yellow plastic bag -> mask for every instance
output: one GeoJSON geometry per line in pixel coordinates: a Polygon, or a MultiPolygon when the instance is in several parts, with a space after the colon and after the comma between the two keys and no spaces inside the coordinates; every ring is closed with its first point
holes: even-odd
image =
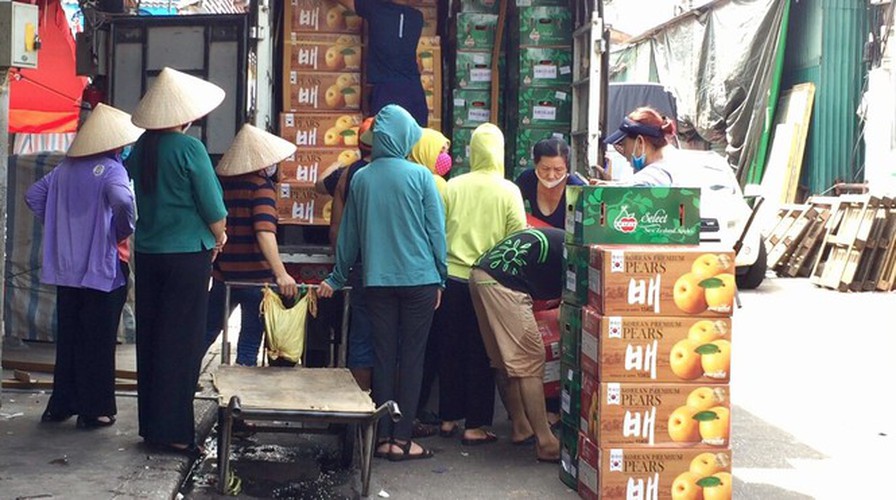
{"type": "Polygon", "coordinates": [[[265,328],[266,348],[269,359],[274,360],[282,359],[289,362],[300,364],[305,345],[306,329],[306,322],[308,314],[316,317],[316,295],[313,290],[308,293],[291,308],[285,308],[279,295],[268,287],[264,287],[261,305],[261,311],[265,328]]]}

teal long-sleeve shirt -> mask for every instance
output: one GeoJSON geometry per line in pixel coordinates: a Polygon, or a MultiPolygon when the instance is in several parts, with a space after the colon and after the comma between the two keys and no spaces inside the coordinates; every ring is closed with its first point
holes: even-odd
{"type": "Polygon", "coordinates": [[[431,173],[423,167],[400,158],[383,157],[376,159],[356,174],[351,183],[350,194],[337,240],[336,265],[333,272],[326,281],[334,289],[342,288],[346,283],[349,269],[359,254],[363,265],[364,285],[393,287],[437,284],[443,287],[447,276],[445,222],[441,199],[431,173]]]}

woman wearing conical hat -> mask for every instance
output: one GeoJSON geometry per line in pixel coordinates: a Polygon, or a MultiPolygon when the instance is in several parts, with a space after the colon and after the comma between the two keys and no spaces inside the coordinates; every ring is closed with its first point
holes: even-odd
{"type": "Polygon", "coordinates": [[[136,141],[142,131],[131,124],[130,114],[100,103],[84,122],[61,164],[30,187],[26,194],[26,203],[43,223],[41,282],[57,286],[57,330],[53,393],[42,416],[42,422],[61,422],[76,414],[78,428],[106,427],[114,424],[117,411],[115,396],[115,352],[117,328],[127,293],[128,259],[127,240],[134,230],[134,199],[125,169],[119,155],[124,147],[136,141]]]}
{"type": "Polygon", "coordinates": [[[141,99],[132,117],[133,123],[147,130],[136,143],[127,161],[128,170],[134,182],[138,215],[135,232],[137,353],[139,434],[148,445],[194,455],[201,451],[195,444],[193,401],[204,344],[211,264],[226,242],[225,224],[226,216],[222,190],[205,147],[201,141],[184,133],[191,123],[202,118],[221,104],[226,93],[214,84],[169,68],[164,68],[141,99]]]}
{"type": "MultiPolygon", "coordinates": [[[[255,282],[276,282],[280,293],[287,297],[294,297],[297,291],[296,282],[287,272],[280,258],[276,237],[277,227],[276,197],[272,177],[276,170],[276,164],[291,156],[297,148],[293,143],[245,123],[216,168],[224,190],[224,199],[228,212],[227,225],[231,241],[214,262],[213,279],[208,310],[206,341],[206,349],[214,342],[223,327],[226,288],[225,281],[255,282]]],[[[232,288],[230,307],[240,306],[242,318],[237,351],[237,364],[251,366],[256,365],[264,327],[259,316],[262,288],[232,288]]]]}

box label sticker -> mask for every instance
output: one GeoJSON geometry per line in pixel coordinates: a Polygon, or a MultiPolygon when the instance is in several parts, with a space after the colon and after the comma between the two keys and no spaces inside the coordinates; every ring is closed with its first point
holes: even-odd
{"type": "Polygon", "coordinates": [[[557,79],[558,71],[557,66],[553,65],[545,65],[542,64],[533,66],[533,75],[534,79],[557,79]]]}
{"type": "Polygon", "coordinates": [[[533,107],[533,120],[551,121],[555,121],[557,113],[557,108],[553,106],[547,106],[537,105],[533,107]]]}
{"type": "Polygon", "coordinates": [[[474,68],[470,70],[470,82],[491,82],[491,68],[474,68]]]}
{"type": "Polygon", "coordinates": [[[570,291],[576,291],[576,272],[568,270],[566,274],[566,289],[570,291]]]}
{"type": "Polygon", "coordinates": [[[622,449],[611,449],[610,452],[609,472],[623,472],[624,457],[624,453],[622,449]]]}
{"type": "Polygon", "coordinates": [[[624,272],[625,265],[624,251],[614,250],[611,253],[611,273],[615,273],[624,272]]]}
{"type": "Polygon", "coordinates": [[[561,66],[559,69],[560,76],[561,75],[567,75],[571,73],[571,68],[568,66],[561,66]]]}
{"type": "Polygon", "coordinates": [[[621,339],[623,332],[623,322],[622,317],[615,316],[608,319],[608,338],[613,339],[621,339]]]}
{"type": "Polygon", "coordinates": [[[582,335],[581,346],[581,350],[583,355],[594,362],[598,362],[598,342],[597,335],[582,335]]]}
{"type": "Polygon", "coordinates": [[[607,386],[607,399],[606,403],[610,405],[621,405],[621,387],[619,383],[609,383],[607,386]]]}
{"type": "Polygon", "coordinates": [[[490,109],[485,109],[477,108],[475,109],[470,109],[468,112],[468,121],[475,122],[488,122],[490,117],[490,109]]]}

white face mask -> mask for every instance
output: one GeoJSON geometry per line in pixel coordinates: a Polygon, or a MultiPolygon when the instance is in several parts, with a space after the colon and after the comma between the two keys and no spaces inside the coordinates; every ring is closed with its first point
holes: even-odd
{"type": "Polygon", "coordinates": [[[272,178],[273,178],[277,171],[277,165],[272,165],[270,166],[269,166],[264,169],[264,173],[267,177],[272,178]]]}
{"type": "Polygon", "coordinates": [[[555,180],[550,181],[542,178],[536,170],[535,174],[541,184],[547,189],[551,189],[559,185],[564,182],[568,176],[568,174],[565,174],[561,177],[555,180]]]}
{"type": "Polygon", "coordinates": [[[182,129],[182,133],[186,133],[190,128],[192,126],[192,122],[188,122],[182,129]]]}

